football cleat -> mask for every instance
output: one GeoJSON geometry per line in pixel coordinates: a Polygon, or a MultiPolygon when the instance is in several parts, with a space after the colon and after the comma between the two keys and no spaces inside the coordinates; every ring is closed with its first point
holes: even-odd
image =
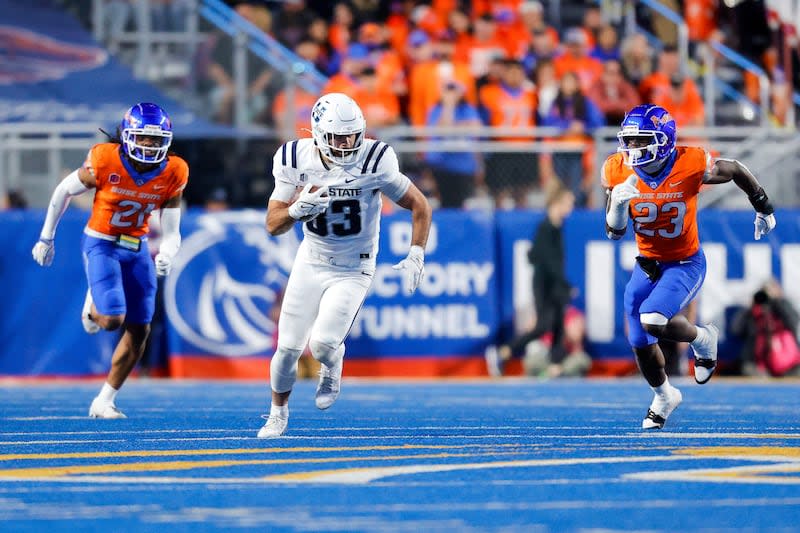
{"type": "Polygon", "coordinates": [[[654,398],[642,423],[642,429],[662,429],[667,419],[674,410],[679,406],[682,401],[682,395],[679,389],[671,387],[669,394],[666,398],[659,394],[655,394],[654,398]]]}
{"type": "Polygon", "coordinates": [[[691,343],[694,353],[694,375],[695,379],[698,384],[704,384],[710,380],[716,367],[717,359],[718,340],[719,334],[717,327],[712,324],[707,324],[704,327],[708,333],[706,339],[702,342],[695,344],[696,340],[691,343]]]}
{"type": "Polygon", "coordinates": [[[340,358],[337,364],[331,369],[322,363],[319,374],[320,378],[317,387],[315,401],[317,408],[324,410],[329,408],[338,398],[340,391],[342,370],[343,368],[343,358],[340,358]]]}
{"type": "Polygon", "coordinates": [[[99,398],[95,398],[90,406],[89,415],[90,418],[112,419],[122,419],[127,418],[125,414],[117,408],[113,402],[102,402],[99,398]]]}
{"type": "Polygon", "coordinates": [[[282,436],[286,431],[288,424],[288,417],[283,417],[275,415],[262,415],[262,418],[266,419],[264,426],[259,431],[256,438],[274,438],[282,436]]]}
{"type": "Polygon", "coordinates": [[[495,345],[488,345],[484,353],[488,374],[493,377],[499,377],[503,375],[503,364],[500,357],[498,349],[495,345]]]}
{"type": "Polygon", "coordinates": [[[81,314],[81,319],[84,330],[89,334],[95,334],[101,330],[100,326],[91,319],[91,310],[93,302],[91,294],[91,289],[87,289],[86,295],[81,314]]]}

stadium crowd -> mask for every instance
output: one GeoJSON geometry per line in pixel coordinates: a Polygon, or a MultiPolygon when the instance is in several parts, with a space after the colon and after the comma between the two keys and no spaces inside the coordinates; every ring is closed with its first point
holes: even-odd
{"type": "MultiPolygon", "coordinates": [[[[547,138],[573,142],[572,151],[536,154],[515,152],[478,154],[421,153],[408,165],[421,188],[441,207],[472,207],[476,198],[489,197],[497,207],[530,206],[531,192],[549,190],[558,178],[574,192],[578,207],[594,207],[591,193],[597,172],[591,134],[598,126],[618,126],[625,110],[646,101],[668,108],[681,128],[706,124],[706,108],[698,83],[704,48],[713,40],[733,49],[770,75],[772,121],[779,124],[786,120],[790,99],[787,66],[796,56],[781,45],[792,32],[769,3],[759,0],[731,3],[714,0],[666,0],[659,3],[681,15],[688,24],[691,62],[682,65],[677,26],[640,2],[636,2],[636,31],[626,21],[622,1],[559,0],[344,0],[335,2],[319,0],[225,0],[237,13],[300,57],[312,63],[328,80],[320,92],[344,92],[354,97],[364,111],[371,134],[389,125],[442,126],[550,127],[561,133],[547,138]]],[[[283,140],[305,135],[311,106],[319,95],[295,86],[287,96],[287,78],[251,53],[247,63],[247,121],[273,128],[283,140]]],[[[196,108],[218,122],[234,124],[234,103],[233,40],[225,32],[211,29],[195,57],[187,58],[203,98],[196,108]]],[[[159,31],[182,31],[191,2],[184,0],[151,0],[150,28],[159,31]]],[[[144,19],[134,0],[106,0],[108,23],[131,31],[144,19]]],[[[755,104],[760,97],[758,77],[746,70],[738,72],[734,85],[755,104]]],[[[234,206],[242,198],[235,183],[229,189],[234,206]]],[[[493,140],[515,141],[523,139],[499,137],[493,140]]]]}

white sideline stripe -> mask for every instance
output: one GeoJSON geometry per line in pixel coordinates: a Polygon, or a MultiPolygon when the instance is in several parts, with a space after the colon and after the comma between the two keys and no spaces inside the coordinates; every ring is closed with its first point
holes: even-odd
{"type": "MultiPolygon", "coordinates": [[[[285,435],[280,439],[297,441],[324,438],[328,440],[354,440],[365,441],[379,439],[417,440],[422,439],[444,440],[455,439],[535,439],[540,442],[547,440],[569,440],[580,441],[586,439],[599,439],[611,441],[615,439],[655,439],[664,440],[665,436],[685,439],[767,439],[800,439],[800,434],[760,434],[756,433],[740,434],[733,433],[727,434],[701,433],[697,434],[669,433],[660,433],[656,435],[649,433],[638,433],[618,435],[552,435],[535,433],[535,428],[524,428],[528,430],[522,434],[506,433],[508,434],[442,435],[399,434],[388,435],[384,434],[362,435],[285,435]]],[[[250,430],[211,430],[221,432],[241,433],[247,431],[247,435],[180,437],[157,437],[138,439],[145,442],[186,442],[219,441],[254,440],[256,429],[250,430]]],[[[0,441],[0,446],[52,444],[70,444],[106,442],[122,442],[127,439],[87,439],[85,440],[60,440],[0,441]]],[[[118,436],[127,434],[154,433],[161,433],[161,431],[107,431],[103,432],[72,432],[72,434],[98,435],[103,433],[118,436]]],[[[182,433],[182,430],[166,430],[162,433],[182,433]]],[[[42,435],[42,433],[25,433],[15,435],[42,435]]],[[[304,427],[303,432],[314,431],[304,427]]],[[[343,431],[340,428],[326,431],[343,431]]],[[[354,428],[361,432],[366,428],[354,428]]],[[[324,433],[324,429],[318,431],[324,433]]]]}
{"type": "MultiPolygon", "coordinates": [[[[349,431],[370,432],[406,430],[422,431],[433,430],[461,432],[465,430],[522,430],[527,433],[540,430],[549,432],[536,434],[537,438],[580,439],[621,439],[642,438],[663,440],[665,437],[701,439],[714,439],[759,438],[778,439],[785,438],[800,439],[800,433],[743,432],[737,433],[689,432],[685,433],[660,431],[656,433],[640,431],[617,434],[593,434],[581,435],[548,433],[554,430],[563,430],[596,429],[596,426],[585,426],[581,427],[571,426],[530,426],[526,425],[512,426],[469,426],[453,425],[451,426],[371,426],[323,428],[302,428],[303,432],[327,433],[349,431]]],[[[114,435],[131,434],[139,434],[236,433],[249,430],[240,428],[209,428],[205,429],[132,429],[77,431],[0,432],[0,437],[13,436],[71,435],[87,435],[110,434],[114,435]]],[[[374,437],[387,438],[393,435],[374,435],[374,437]]],[[[342,436],[342,438],[358,438],[359,436],[342,436]]],[[[88,417],[78,417],[88,421],[88,417]]],[[[485,434],[475,436],[483,438],[485,434]]],[[[440,437],[437,435],[428,435],[432,437],[440,437]]],[[[459,433],[458,437],[465,436],[459,433]]],[[[405,434],[398,437],[407,437],[405,434]]],[[[258,429],[257,425],[253,428],[258,429]]]]}
{"type": "Polygon", "coordinates": [[[593,464],[635,463],[669,461],[683,461],[694,459],[684,456],[650,456],[646,457],[623,457],[525,460],[519,461],[502,461],[479,463],[445,464],[427,464],[381,467],[349,468],[315,474],[311,472],[304,472],[274,475],[266,477],[268,481],[285,484],[295,484],[320,483],[361,485],[385,477],[409,474],[508,468],[585,465],[593,464]]]}
{"type": "Polygon", "coordinates": [[[93,439],[91,440],[59,440],[55,441],[53,440],[31,441],[4,441],[0,442],[0,446],[17,445],[30,445],[53,444],[57,445],[64,444],[83,444],[119,442],[127,442],[129,439],[93,439]]]}
{"type": "MultiPolygon", "coordinates": [[[[742,475],[728,476],[724,475],[741,473],[762,474],[796,472],[800,458],[791,458],[771,456],[748,456],[748,459],[759,461],[771,461],[766,465],[748,465],[732,467],[711,469],[693,469],[671,470],[655,472],[645,472],[626,474],[622,478],[649,481],[671,481],[731,483],[796,485],[800,484],[797,476],[791,477],[759,475],[742,475]],[[780,462],[775,461],[780,458],[780,462]]],[[[739,456],[719,456],[714,459],[743,459],[739,456]]]]}

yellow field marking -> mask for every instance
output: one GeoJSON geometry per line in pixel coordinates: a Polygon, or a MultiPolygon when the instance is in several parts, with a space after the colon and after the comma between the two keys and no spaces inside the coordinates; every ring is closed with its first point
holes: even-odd
{"type": "Polygon", "coordinates": [[[181,461],[127,463],[123,464],[81,465],[8,469],[0,469],[0,478],[53,478],[73,475],[106,473],[167,471],[254,465],[280,465],[326,463],[354,461],[394,461],[408,459],[439,459],[450,458],[507,455],[519,454],[523,452],[497,452],[493,451],[489,454],[473,453],[451,453],[379,456],[359,456],[293,459],[233,460],[181,461]]]}
{"type": "Polygon", "coordinates": [[[496,445],[478,444],[450,445],[413,445],[406,444],[402,445],[343,446],[333,447],[305,447],[226,449],[187,450],[144,450],[109,452],[79,452],[57,453],[5,454],[0,454],[0,461],[25,460],[39,460],[130,457],[159,457],[182,456],[232,455],[241,454],[337,452],[348,451],[377,451],[400,450],[430,449],[499,448],[517,448],[521,446],[514,444],[500,444],[496,445]]]}
{"type": "Polygon", "coordinates": [[[788,457],[795,457],[800,458],[800,448],[794,447],[762,447],[740,446],[723,446],[719,447],[710,447],[692,448],[676,450],[672,453],[684,455],[711,457],[739,457],[743,458],[762,457],[774,457],[784,459],[788,457]]]}

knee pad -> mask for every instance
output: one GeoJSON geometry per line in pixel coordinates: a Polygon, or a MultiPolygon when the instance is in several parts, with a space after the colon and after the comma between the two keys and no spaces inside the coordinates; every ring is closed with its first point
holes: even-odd
{"type": "Polygon", "coordinates": [[[314,339],[312,339],[309,344],[312,354],[319,362],[329,367],[333,367],[344,354],[344,345],[343,343],[338,346],[334,346],[330,344],[314,339]]]}
{"type": "Polygon", "coordinates": [[[649,313],[642,313],[640,316],[640,321],[644,329],[651,335],[658,336],[664,329],[668,322],[668,318],[660,313],[654,312],[649,313]]]}
{"type": "Polygon", "coordinates": [[[270,381],[272,390],[278,393],[283,393],[291,391],[297,376],[297,364],[303,350],[288,349],[279,346],[272,357],[270,365],[270,381]]]}

